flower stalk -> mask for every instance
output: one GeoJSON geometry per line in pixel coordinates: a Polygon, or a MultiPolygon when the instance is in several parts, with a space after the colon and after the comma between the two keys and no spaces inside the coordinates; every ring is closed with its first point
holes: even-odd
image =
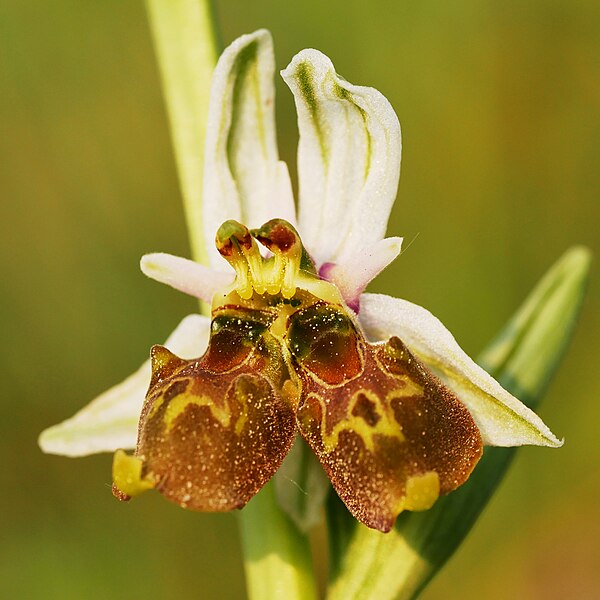
{"type": "Polygon", "coordinates": [[[147,11],[160,71],[186,219],[192,255],[199,263],[207,262],[206,242],[211,244],[213,240],[204,240],[202,223],[203,219],[202,202],[205,142],[210,94],[210,80],[218,57],[217,34],[215,29],[213,9],[210,0],[146,0],[147,11]]]}
{"type": "Polygon", "coordinates": [[[307,536],[302,534],[294,523],[281,509],[277,500],[272,480],[257,494],[239,514],[239,519],[248,599],[253,600],[286,598],[292,600],[312,600],[317,598],[315,581],[311,559],[310,543],[307,536]]]}
{"type": "MultiPolygon", "coordinates": [[[[218,55],[214,14],[210,0],[145,0],[160,70],[190,241],[192,257],[200,264],[208,263],[207,247],[212,246],[212,240],[205,240],[204,211],[202,201],[205,155],[205,145],[212,75],[218,55]]],[[[307,536],[300,532],[276,501],[272,482],[266,486],[239,515],[240,528],[248,597],[252,600],[274,600],[285,597],[290,600],[311,600],[316,597],[309,542],[307,536]]],[[[208,312],[208,304],[201,302],[201,312],[208,312]]]]}

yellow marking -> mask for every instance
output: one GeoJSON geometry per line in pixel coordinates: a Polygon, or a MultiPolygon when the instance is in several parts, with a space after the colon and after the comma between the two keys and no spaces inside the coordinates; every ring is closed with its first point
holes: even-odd
{"type": "MultiPolygon", "coordinates": [[[[322,280],[312,275],[299,272],[296,281],[298,287],[307,291],[314,296],[330,304],[344,306],[344,301],[338,288],[334,285],[325,280],[322,280]]],[[[346,313],[350,316],[349,312],[346,313]]]]}
{"type": "Polygon", "coordinates": [[[283,401],[291,407],[295,412],[298,406],[300,398],[300,391],[299,382],[295,376],[295,372],[290,371],[291,376],[295,379],[289,379],[285,381],[282,387],[281,392],[281,397],[283,401]]]}
{"type": "Polygon", "coordinates": [[[324,449],[326,453],[332,452],[338,444],[339,436],[342,431],[352,431],[361,437],[368,451],[373,453],[375,449],[374,440],[374,435],[382,435],[395,438],[402,443],[405,439],[401,427],[394,418],[393,411],[384,406],[377,394],[370,390],[363,389],[356,392],[350,400],[346,418],[335,425],[331,433],[327,433],[326,416],[326,410],[323,400],[316,394],[312,393],[308,396],[318,400],[322,407],[321,434],[324,449]],[[366,422],[363,417],[351,414],[361,395],[363,395],[374,404],[375,410],[379,418],[376,424],[371,425],[366,422]]]}
{"type": "Polygon", "coordinates": [[[415,396],[422,396],[424,393],[424,388],[408,376],[397,377],[406,384],[402,387],[396,388],[387,394],[386,399],[390,406],[393,399],[398,399],[415,396]]]}
{"type": "Polygon", "coordinates": [[[171,400],[163,415],[163,419],[168,433],[173,428],[175,419],[190,405],[203,406],[208,406],[213,417],[217,421],[225,428],[229,427],[231,419],[231,414],[227,405],[220,407],[216,406],[213,400],[207,396],[199,396],[188,393],[184,393],[177,396],[171,400]]]}
{"type": "Polygon", "coordinates": [[[165,380],[167,384],[160,395],[161,396],[156,397],[147,418],[148,421],[153,418],[164,403],[165,395],[172,386],[177,384],[182,381],[186,382],[186,388],[189,384],[189,379],[186,377],[179,379],[173,379],[165,380]]]}
{"type": "Polygon", "coordinates": [[[421,511],[427,510],[431,508],[439,496],[440,485],[438,473],[434,471],[428,471],[421,475],[409,477],[406,483],[405,492],[405,496],[399,500],[394,512],[398,514],[404,510],[421,511]]]}
{"type": "Polygon", "coordinates": [[[247,300],[251,298],[253,294],[253,290],[252,279],[248,263],[244,262],[241,259],[232,263],[236,273],[236,278],[235,282],[236,290],[241,298],[247,300]]]}
{"type": "Polygon", "coordinates": [[[301,254],[292,259],[287,258],[284,263],[281,272],[281,293],[285,299],[290,299],[296,294],[296,282],[300,269],[300,260],[301,254]]]}
{"type": "Polygon", "coordinates": [[[296,294],[296,280],[300,271],[301,245],[296,252],[284,254],[274,247],[272,256],[265,258],[261,255],[256,243],[253,239],[250,250],[244,247],[226,258],[236,271],[236,279],[234,283],[234,287],[242,299],[250,299],[254,291],[259,295],[265,294],[276,295],[281,293],[284,298],[289,299],[296,294]]]}
{"type": "Polygon", "coordinates": [[[292,307],[291,305],[281,304],[279,307],[279,311],[277,317],[270,327],[270,331],[281,343],[284,339],[288,329],[287,324],[289,316],[304,306],[298,307],[292,307]]]}
{"type": "Polygon", "coordinates": [[[240,404],[242,408],[241,412],[235,424],[235,433],[239,436],[247,422],[248,418],[248,393],[247,386],[243,384],[245,380],[237,380],[234,393],[235,397],[240,404]]]}
{"type": "Polygon", "coordinates": [[[149,420],[153,418],[156,414],[164,402],[164,392],[163,394],[156,398],[148,415],[147,419],[149,420]]]}
{"type": "Polygon", "coordinates": [[[154,479],[150,474],[143,478],[141,476],[143,461],[139,457],[127,455],[123,450],[118,450],[114,453],[112,472],[114,484],[119,491],[128,496],[136,496],[154,487],[155,483],[154,479]]]}

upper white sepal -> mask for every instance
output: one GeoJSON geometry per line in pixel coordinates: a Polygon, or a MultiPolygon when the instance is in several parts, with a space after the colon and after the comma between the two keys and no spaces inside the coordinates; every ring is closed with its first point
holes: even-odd
{"type": "Polygon", "coordinates": [[[319,265],[328,262],[340,263],[356,252],[369,248],[384,237],[390,211],[396,195],[400,169],[401,147],[400,127],[396,114],[387,99],[374,88],[352,85],[337,74],[329,58],[317,50],[307,49],[296,55],[281,74],[295,96],[300,137],[298,152],[299,202],[299,231],[308,250],[319,265]]]}
{"type": "MultiPolygon", "coordinates": [[[[289,178],[286,184],[287,169],[283,170],[279,161],[276,138],[274,108],[274,58],[272,38],[267,30],[260,30],[237,38],[220,56],[212,79],[206,140],[203,199],[203,224],[205,239],[212,241],[219,226],[229,218],[243,222],[250,227],[258,227],[270,219],[284,215],[294,216],[294,205],[289,178]]],[[[221,264],[221,259],[213,244],[209,242],[207,250],[211,264],[218,269],[221,264]]]]}

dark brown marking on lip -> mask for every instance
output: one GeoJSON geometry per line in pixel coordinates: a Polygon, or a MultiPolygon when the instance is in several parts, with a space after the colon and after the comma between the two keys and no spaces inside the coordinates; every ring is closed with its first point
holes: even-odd
{"type": "Polygon", "coordinates": [[[168,387],[164,394],[164,401],[167,402],[171,400],[172,398],[185,392],[189,383],[189,379],[185,379],[176,381],[168,387]]]}
{"type": "Polygon", "coordinates": [[[377,412],[375,403],[368,398],[365,394],[361,393],[358,398],[353,408],[352,413],[355,416],[360,416],[369,426],[375,426],[381,418],[377,412]]]}
{"type": "Polygon", "coordinates": [[[359,375],[362,369],[362,363],[357,330],[342,309],[320,302],[292,314],[288,320],[288,343],[292,353],[302,368],[313,373],[324,382],[330,385],[338,385],[359,375]]]}
{"type": "MultiPolygon", "coordinates": [[[[179,359],[165,349],[157,348],[153,354],[158,357],[154,364],[166,374],[171,366],[176,367],[171,378],[163,378],[148,397],[140,419],[136,454],[143,462],[143,475],[153,478],[155,489],[167,498],[185,508],[202,511],[218,512],[241,508],[273,475],[291,447],[296,432],[295,415],[297,400],[295,376],[290,373],[282,354],[281,344],[267,329],[274,316],[268,312],[237,307],[214,310],[209,347],[202,357],[192,360],[179,359]],[[160,410],[150,410],[157,402],[160,410]]],[[[117,489],[115,494],[121,501],[129,498],[117,489]]]]}

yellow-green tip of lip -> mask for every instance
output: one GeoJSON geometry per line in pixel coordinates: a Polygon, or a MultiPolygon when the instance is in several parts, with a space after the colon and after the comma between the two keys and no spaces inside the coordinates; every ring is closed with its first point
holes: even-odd
{"type": "Polygon", "coordinates": [[[151,476],[142,477],[142,470],[143,462],[139,457],[128,455],[122,450],[116,450],[113,460],[113,486],[119,494],[115,494],[120,499],[126,499],[140,494],[154,487],[155,483],[151,476]]]}

